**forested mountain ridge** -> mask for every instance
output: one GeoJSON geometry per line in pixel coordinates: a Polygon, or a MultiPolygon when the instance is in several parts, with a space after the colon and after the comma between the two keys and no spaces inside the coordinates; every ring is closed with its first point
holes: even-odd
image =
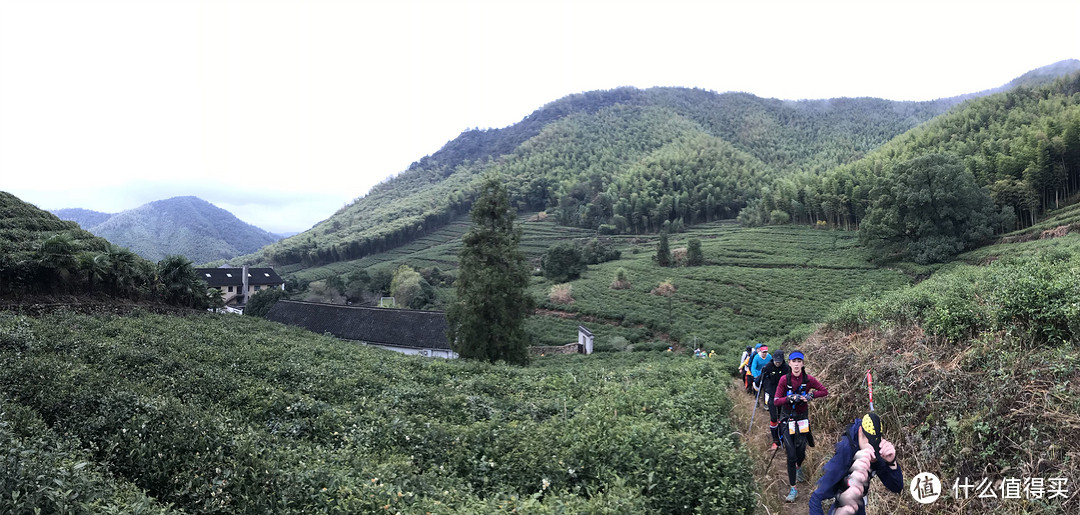
{"type": "Polygon", "coordinates": [[[183,255],[197,264],[230,258],[255,251],[279,239],[271,233],[244,222],[231,213],[197,197],[182,196],[151,202],[136,208],[111,215],[83,209],[65,209],[53,211],[60,217],[78,222],[83,228],[116,244],[130,249],[146,259],[157,261],[174,254],[183,255]]]}
{"type": "Polygon", "coordinates": [[[559,206],[561,220],[572,225],[597,227],[601,222],[614,231],[648,232],[686,216],[684,223],[734,217],[760,185],[762,177],[793,166],[819,170],[859,157],[875,146],[946,109],[948,102],[901,103],[872,99],[843,99],[793,102],[759,98],[743,93],[720,94],[683,88],[621,89],[572,95],[541,108],[520,123],[504,129],[467,131],[432,155],[421,160],[307,232],[270,246],[254,258],[279,264],[304,263],[315,264],[355,258],[402,244],[465,213],[472,201],[473,181],[485,172],[503,173],[518,208],[539,210],[559,206]],[[658,175],[665,164],[679,163],[681,169],[658,175]],[[666,199],[660,190],[642,188],[643,184],[674,190],[666,199]],[[805,141],[810,150],[799,149],[797,141],[805,141]],[[619,214],[615,212],[619,200],[624,202],[619,214]]]}
{"type": "Polygon", "coordinates": [[[761,98],[745,93],[720,93],[686,88],[619,89],[571,95],[542,107],[515,125],[500,129],[467,131],[435,153],[420,160],[310,230],[235,261],[312,265],[355,259],[411,241],[463,214],[471,203],[475,180],[484,173],[499,173],[506,179],[513,203],[521,209],[555,211],[563,223],[612,233],[646,232],[735,215],[777,178],[800,173],[813,176],[865,157],[872,150],[963,101],[960,97],[924,102],[899,102],[870,98],[789,101],[761,98]]]}
{"type": "Polygon", "coordinates": [[[878,197],[874,192],[900,165],[918,157],[933,154],[953,156],[972,177],[977,186],[985,189],[997,206],[1011,211],[1014,225],[1022,227],[1036,223],[1043,212],[1061,205],[1076,194],[1080,185],[1080,72],[1037,87],[1021,86],[1008,91],[968,101],[958,108],[894,139],[863,158],[819,175],[800,173],[776,179],[742,218],[747,221],[765,223],[772,212],[783,211],[795,221],[812,223],[819,219],[831,224],[858,227],[866,217],[868,209],[878,197]]]}

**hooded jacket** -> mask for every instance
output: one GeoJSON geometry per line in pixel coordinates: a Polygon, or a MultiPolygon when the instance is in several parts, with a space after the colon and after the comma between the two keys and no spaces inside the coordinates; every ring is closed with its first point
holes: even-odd
{"type": "MultiPolygon", "coordinates": [[[[811,495],[809,502],[809,515],[824,515],[822,504],[826,499],[833,499],[847,487],[844,481],[848,474],[858,448],[858,435],[859,421],[855,421],[848,429],[846,435],[837,442],[834,455],[823,467],[822,474],[817,484],[817,488],[811,495]]],[[[871,478],[877,476],[886,488],[895,493],[900,493],[903,489],[903,475],[898,462],[895,470],[890,468],[880,457],[871,464],[871,478]]],[[[855,515],[866,515],[865,507],[860,507],[855,515]]],[[[833,514],[836,508],[835,502],[828,513],[833,514]]]]}

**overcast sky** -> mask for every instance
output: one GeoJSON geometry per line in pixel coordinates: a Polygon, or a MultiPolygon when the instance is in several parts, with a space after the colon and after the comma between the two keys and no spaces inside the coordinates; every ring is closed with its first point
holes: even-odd
{"type": "Polygon", "coordinates": [[[548,1],[188,1],[0,0],[0,188],[44,209],[79,207],[113,213],[172,196],[195,195],[230,211],[247,222],[274,232],[303,231],[469,128],[503,127],[517,122],[538,107],[574,92],[620,87],[685,86],[787,99],[871,96],[896,100],[926,100],[995,88],[1032,69],[1080,55],[1080,1],[855,1],[548,1]]]}

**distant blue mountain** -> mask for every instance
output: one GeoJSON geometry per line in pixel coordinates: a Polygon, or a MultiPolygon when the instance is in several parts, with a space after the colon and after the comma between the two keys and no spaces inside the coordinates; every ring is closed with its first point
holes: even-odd
{"type": "Polygon", "coordinates": [[[75,221],[86,230],[113,243],[130,249],[146,259],[157,261],[170,254],[180,254],[198,264],[249,254],[282,238],[238,219],[235,215],[195,196],[183,196],[152,202],[130,210],[112,214],[77,208],[58,209],[51,211],[62,219],[75,221]]]}

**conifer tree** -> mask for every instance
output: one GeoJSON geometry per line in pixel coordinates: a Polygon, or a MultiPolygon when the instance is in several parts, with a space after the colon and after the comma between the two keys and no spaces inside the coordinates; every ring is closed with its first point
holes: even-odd
{"type": "Polygon", "coordinates": [[[668,236],[666,232],[661,232],[660,239],[656,256],[654,258],[657,264],[663,267],[669,267],[672,263],[672,258],[669,245],[668,236]]]}
{"type": "Polygon", "coordinates": [[[456,299],[447,312],[449,328],[447,334],[452,346],[460,357],[485,360],[494,362],[502,360],[514,364],[527,364],[528,337],[524,329],[524,321],[534,308],[533,299],[525,292],[529,281],[529,271],[525,257],[518,247],[522,230],[513,224],[517,214],[511,209],[506,188],[497,176],[488,176],[483,182],[480,193],[471,211],[472,227],[463,237],[464,247],[459,255],[460,261],[459,277],[456,281],[456,299]]]}

